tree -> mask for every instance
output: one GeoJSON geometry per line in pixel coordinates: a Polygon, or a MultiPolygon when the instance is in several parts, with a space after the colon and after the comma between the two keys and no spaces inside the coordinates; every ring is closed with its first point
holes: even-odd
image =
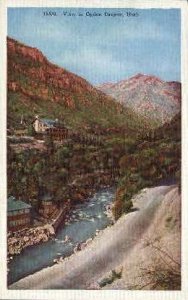
{"type": "Polygon", "coordinates": [[[54,143],[51,135],[46,134],[45,139],[45,145],[49,154],[53,154],[54,152],[54,143]]]}
{"type": "Polygon", "coordinates": [[[126,213],[130,212],[133,206],[133,205],[131,198],[130,200],[126,200],[124,203],[124,212],[126,213]]]}
{"type": "Polygon", "coordinates": [[[36,136],[36,132],[32,124],[31,123],[28,127],[27,132],[29,136],[36,136]]]}

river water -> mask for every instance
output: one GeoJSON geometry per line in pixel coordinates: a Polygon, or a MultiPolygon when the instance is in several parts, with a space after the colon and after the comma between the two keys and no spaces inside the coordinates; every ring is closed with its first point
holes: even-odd
{"type": "Polygon", "coordinates": [[[77,244],[95,236],[97,230],[103,229],[112,222],[105,214],[105,207],[112,202],[115,192],[115,188],[107,188],[99,191],[85,203],[77,205],[73,211],[71,218],[67,225],[60,226],[55,237],[44,243],[32,246],[25,249],[11,261],[9,265],[8,284],[10,284],[28,275],[40,270],[45,267],[53,265],[56,258],[63,256],[63,257],[71,255],[74,249],[77,244]],[[66,235],[71,239],[67,243],[64,242],[66,235]]]}

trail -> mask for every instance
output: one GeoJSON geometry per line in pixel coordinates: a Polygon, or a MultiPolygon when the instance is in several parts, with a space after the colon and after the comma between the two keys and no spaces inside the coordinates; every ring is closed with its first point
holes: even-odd
{"type": "Polygon", "coordinates": [[[134,200],[134,206],[137,210],[120,218],[115,225],[107,228],[97,236],[87,248],[77,253],[66,259],[60,264],[44,269],[32,275],[26,277],[13,284],[8,288],[13,289],[86,289],[94,282],[104,274],[108,272],[120,264],[139,241],[151,223],[158,208],[167,193],[175,187],[173,186],[163,186],[147,189],[142,193],[142,198],[138,195],[134,200]]]}

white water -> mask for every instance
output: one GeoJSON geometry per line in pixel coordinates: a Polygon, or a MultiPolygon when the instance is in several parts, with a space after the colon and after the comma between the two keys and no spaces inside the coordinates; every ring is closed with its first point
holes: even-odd
{"type": "Polygon", "coordinates": [[[97,229],[100,230],[106,227],[110,222],[110,221],[104,213],[106,205],[110,203],[114,197],[115,189],[111,188],[103,189],[99,191],[92,197],[88,201],[83,204],[77,205],[73,212],[70,220],[67,225],[62,225],[57,232],[56,237],[44,243],[26,248],[18,255],[14,259],[9,265],[10,271],[8,275],[8,283],[10,284],[45,267],[50,266],[54,264],[54,259],[63,256],[63,257],[71,255],[73,252],[73,250],[77,243],[83,242],[90,238],[94,237],[97,229]],[[70,241],[64,242],[66,234],[69,238],[70,236],[70,241]]]}

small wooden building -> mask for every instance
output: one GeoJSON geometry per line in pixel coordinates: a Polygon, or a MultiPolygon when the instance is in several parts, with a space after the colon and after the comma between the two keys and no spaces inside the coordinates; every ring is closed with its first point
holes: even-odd
{"type": "Polygon", "coordinates": [[[7,223],[8,231],[12,231],[13,232],[30,226],[31,222],[31,205],[24,202],[20,200],[17,200],[15,197],[11,196],[8,198],[7,209],[7,223]]]}
{"type": "Polygon", "coordinates": [[[39,211],[42,215],[46,216],[46,217],[51,215],[54,211],[56,207],[54,203],[53,204],[52,196],[49,194],[44,194],[44,195],[40,197],[41,203],[39,211]]]}
{"type": "Polygon", "coordinates": [[[36,116],[34,122],[33,121],[33,126],[35,130],[36,133],[44,133],[48,128],[52,128],[58,124],[58,120],[57,119],[55,120],[43,118],[38,118],[40,117],[36,116]]]}

